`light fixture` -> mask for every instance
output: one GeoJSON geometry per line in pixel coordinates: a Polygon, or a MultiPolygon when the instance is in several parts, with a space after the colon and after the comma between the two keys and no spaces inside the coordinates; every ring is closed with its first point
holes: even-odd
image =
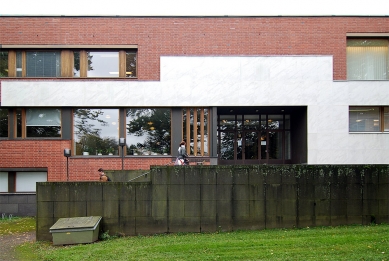
{"type": "Polygon", "coordinates": [[[69,171],[68,162],[69,158],[71,155],[71,149],[65,148],[64,151],[64,155],[67,159],[67,181],[69,181],[69,171]]]}
{"type": "Polygon", "coordinates": [[[119,146],[121,146],[122,150],[122,171],[124,168],[124,147],[126,144],[126,139],[122,137],[123,138],[119,138],[119,146]]]}

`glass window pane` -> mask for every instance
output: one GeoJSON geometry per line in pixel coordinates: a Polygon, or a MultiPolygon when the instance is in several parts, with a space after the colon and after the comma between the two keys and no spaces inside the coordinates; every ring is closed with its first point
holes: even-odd
{"type": "Polygon", "coordinates": [[[291,158],[291,132],[289,131],[285,131],[285,160],[290,160],[291,158]]]}
{"type": "Polygon", "coordinates": [[[282,132],[269,132],[269,143],[268,148],[269,152],[268,153],[269,159],[282,159],[282,132]]]}
{"type": "Polygon", "coordinates": [[[88,52],[88,68],[87,77],[119,77],[119,51],[108,51],[104,52],[94,51],[92,52],[88,52]]]}
{"type": "Polygon", "coordinates": [[[389,131],[389,107],[384,107],[384,131],[389,131]]]}
{"type": "Polygon", "coordinates": [[[61,109],[26,109],[26,123],[27,137],[61,137],[61,109]]]}
{"type": "Polygon", "coordinates": [[[29,126],[60,126],[61,124],[61,111],[58,109],[27,109],[26,112],[26,125],[29,126]]]}
{"type": "Polygon", "coordinates": [[[244,120],[243,125],[244,123],[244,129],[249,130],[259,130],[259,115],[244,115],[244,120]]]}
{"type": "Polygon", "coordinates": [[[18,77],[22,77],[22,52],[20,51],[19,50],[16,54],[16,76],[18,77]]]}
{"type": "Polygon", "coordinates": [[[8,192],[8,172],[0,172],[0,192],[8,192]]]}
{"type": "Polygon", "coordinates": [[[46,182],[47,180],[47,172],[16,172],[16,192],[36,192],[36,182],[46,182]]]}
{"type": "Polygon", "coordinates": [[[133,52],[126,52],[126,77],[137,77],[137,72],[136,67],[137,69],[137,60],[136,53],[135,51],[133,52]]]}
{"type": "Polygon", "coordinates": [[[283,129],[283,115],[268,115],[268,128],[271,129],[283,129]]]}
{"type": "Polygon", "coordinates": [[[376,132],[380,131],[380,108],[378,107],[350,107],[349,110],[349,131],[352,132],[376,132]]]}
{"type": "Polygon", "coordinates": [[[245,159],[258,159],[258,132],[245,132],[245,159]]]}
{"type": "Polygon", "coordinates": [[[286,130],[290,129],[290,115],[285,115],[285,129],[288,129],[286,130]]]}
{"type": "Polygon", "coordinates": [[[8,51],[1,51],[0,54],[0,77],[8,77],[8,51]]]}
{"type": "Polygon", "coordinates": [[[26,52],[26,77],[61,77],[61,71],[60,64],[61,66],[60,57],[60,51],[35,51],[33,52],[26,52]]]}
{"type": "Polygon", "coordinates": [[[234,158],[234,153],[235,139],[234,132],[219,132],[220,134],[220,158],[223,160],[233,160],[234,158]]]}
{"type": "Polygon", "coordinates": [[[0,109],[0,137],[8,137],[8,109],[0,109]]]}
{"type": "Polygon", "coordinates": [[[17,130],[17,137],[20,138],[22,137],[22,109],[18,109],[16,110],[16,114],[17,130]]]}
{"type": "Polygon", "coordinates": [[[119,109],[76,109],[73,114],[74,126],[73,130],[75,146],[75,155],[118,155],[119,151],[119,147],[118,143],[119,139],[119,109]]]}
{"type": "Polygon", "coordinates": [[[219,130],[230,130],[235,129],[235,115],[220,115],[219,118],[219,130]]]}
{"type": "Polygon", "coordinates": [[[388,40],[382,39],[347,39],[347,79],[352,80],[384,80],[389,79],[389,70],[388,63],[389,58],[388,51],[388,40]]]}
{"type": "Polygon", "coordinates": [[[163,108],[136,108],[132,109],[127,109],[126,114],[126,132],[127,154],[132,155],[167,155],[171,154],[171,110],[163,108]]]}
{"type": "Polygon", "coordinates": [[[80,52],[78,51],[74,51],[74,64],[73,73],[73,77],[80,77],[80,52]]]}

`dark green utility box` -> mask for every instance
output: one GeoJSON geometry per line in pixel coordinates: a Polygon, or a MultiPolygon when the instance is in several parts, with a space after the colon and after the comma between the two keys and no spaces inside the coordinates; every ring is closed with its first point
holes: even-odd
{"type": "Polygon", "coordinates": [[[52,233],[53,241],[53,245],[65,245],[70,244],[91,243],[98,240],[99,230],[99,225],[102,218],[101,216],[91,216],[89,217],[80,217],[64,218],[60,218],[50,229],[50,233],[52,233]]]}

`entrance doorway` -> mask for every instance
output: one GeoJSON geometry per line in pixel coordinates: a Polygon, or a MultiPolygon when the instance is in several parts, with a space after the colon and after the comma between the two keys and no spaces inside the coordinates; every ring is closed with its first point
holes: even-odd
{"type": "Polygon", "coordinates": [[[232,164],[291,164],[291,115],[282,111],[275,113],[261,112],[255,109],[254,114],[247,111],[240,113],[231,109],[228,113],[223,113],[218,115],[218,156],[219,164],[223,165],[232,164]]]}

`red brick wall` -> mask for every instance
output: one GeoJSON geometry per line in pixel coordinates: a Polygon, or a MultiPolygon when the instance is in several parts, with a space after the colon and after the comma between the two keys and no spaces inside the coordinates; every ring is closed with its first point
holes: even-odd
{"type": "Polygon", "coordinates": [[[346,33],[383,32],[389,32],[389,17],[285,17],[231,18],[224,17],[216,18],[180,18],[170,17],[142,18],[120,17],[0,17],[0,44],[67,44],[72,45],[81,44],[85,45],[112,44],[138,44],[139,48],[138,65],[138,75],[140,80],[158,80],[160,75],[159,66],[160,55],[334,55],[334,80],[346,80],[346,33]]]}
{"type": "MultiPolygon", "coordinates": [[[[67,160],[63,153],[65,148],[70,148],[70,141],[62,140],[57,141],[53,140],[19,140],[15,141],[0,140],[0,168],[48,168],[48,173],[49,181],[67,181],[67,160]]],[[[109,170],[122,170],[122,157],[85,157],[79,156],[77,157],[70,157],[68,162],[69,166],[69,180],[99,180],[99,175],[97,171],[100,167],[109,170]]],[[[162,158],[141,157],[135,158],[124,158],[124,169],[149,169],[150,165],[164,165],[172,162],[172,158],[168,157],[162,158]]]]}

